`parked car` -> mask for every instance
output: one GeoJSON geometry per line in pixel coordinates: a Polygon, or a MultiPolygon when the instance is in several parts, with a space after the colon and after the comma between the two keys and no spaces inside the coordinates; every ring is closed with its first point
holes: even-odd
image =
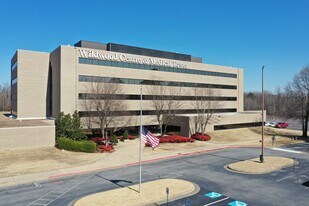
{"type": "Polygon", "coordinates": [[[288,123],[284,122],[278,122],[275,127],[278,128],[287,128],[288,127],[288,123]]]}
{"type": "Polygon", "coordinates": [[[277,123],[273,122],[267,122],[266,121],[265,126],[274,127],[275,127],[277,123]]]}

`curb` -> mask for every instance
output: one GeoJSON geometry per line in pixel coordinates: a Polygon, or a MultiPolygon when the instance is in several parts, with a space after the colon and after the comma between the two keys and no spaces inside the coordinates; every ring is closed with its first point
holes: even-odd
{"type": "MultiPolygon", "coordinates": [[[[289,164],[285,166],[283,166],[274,170],[265,172],[255,173],[244,172],[242,171],[236,170],[230,167],[229,164],[224,166],[224,170],[225,169],[228,171],[233,172],[238,174],[251,175],[259,175],[268,174],[273,172],[278,171],[282,169],[288,168],[293,166],[294,164],[295,163],[290,163],[292,164],[289,164]]],[[[300,163],[297,161],[296,160],[295,165],[297,165],[300,163]]]]}
{"type": "MultiPolygon", "coordinates": [[[[183,195],[179,194],[179,195],[172,196],[169,198],[169,202],[171,202],[184,198],[192,196],[196,194],[200,191],[200,188],[196,183],[192,182],[190,182],[194,185],[195,189],[191,192],[187,194],[183,195]]],[[[156,202],[156,204],[160,205],[166,203],[166,202],[167,201],[164,200],[156,202]]]]}

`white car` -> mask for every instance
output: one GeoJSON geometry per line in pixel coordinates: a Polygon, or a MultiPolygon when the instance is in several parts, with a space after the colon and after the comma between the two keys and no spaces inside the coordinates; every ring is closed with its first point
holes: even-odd
{"type": "Polygon", "coordinates": [[[275,122],[267,122],[266,121],[265,126],[271,127],[275,127],[277,123],[275,122]]]}

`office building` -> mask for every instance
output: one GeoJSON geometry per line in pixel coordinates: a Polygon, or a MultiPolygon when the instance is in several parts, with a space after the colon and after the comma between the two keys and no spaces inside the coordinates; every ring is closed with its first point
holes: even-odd
{"type": "MultiPolygon", "coordinates": [[[[84,103],[91,100],[91,93],[88,86],[94,83],[101,84],[119,84],[123,92],[116,97],[120,101],[124,101],[127,106],[124,111],[116,111],[120,119],[130,118],[126,126],[139,126],[140,104],[140,87],[143,86],[143,125],[156,125],[155,111],[151,104],[153,96],[150,92],[151,88],[162,87],[176,91],[182,89],[180,93],[175,94],[182,101],[181,105],[177,110],[177,115],[170,124],[180,126],[182,135],[188,134],[192,126],[192,118],[198,114],[193,105],[196,98],[201,98],[196,92],[202,88],[213,90],[213,95],[207,100],[220,102],[207,128],[209,131],[226,128],[255,125],[261,122],[261,114],[257,112],[243,112],[244,78],[244,69],[202,63],[202,59],[189,55],[130,46],[112,43],[105,44],[86,41],[80,41],[73,46],[60,46],[50,53],[21,50],[17,50],[11,61],[11,68],[12,110],[16,115],[18,119],[35,119],[56,118],[60,112],[71,113],[78,111],[83,120],[89,116],[95,118],[95,107],[91,113],[85,108],[84,103]]],[[[161,95],[163,101],[169,99],[168,95],[161,95]]]]}

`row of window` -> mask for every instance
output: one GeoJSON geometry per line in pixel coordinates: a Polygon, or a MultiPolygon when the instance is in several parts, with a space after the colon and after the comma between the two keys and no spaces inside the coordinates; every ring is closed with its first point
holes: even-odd
{"type": "Polygon", "coordinates": [[[121,62],[104,60],[100,60],[84,58],[80,57],[79,59],[79,63],[84,64],[89,64],[107,66],[117,67],[130,68],[137,69],[150,70],[154,70],[168,72],[184,73],[191,74],[202,75],[213,76],[224,77],[233,78],[237,78],[236,74],[218,72],[206,71],[196,70],[192,69],[188,69],[169,67],[159,66],[130,63],[121,62]]]}
{"type": "Polygon", "coordinates": [[[12,71],[17,68],[17,61],[12,65],[11,69],[12,71]]]}
{"type": "Polygon", "coordinates": [[[237,86],[233,85],[210,84],[198,83],[178,82],[167,81],[149,80],[138,79],[124,78],[107,77],[95,76],[91,76],[79,75],[79,81],[82,82],[93,82],[112,83],[131,84],[152,85],[170,86],[183,87],[190,87],[205,88],[209,88],[230,89],[237,89],[237,86]]]}
{"type": "MultiPolygon", "coordinates": [[[[114,111],[114,116],[140,116],[140,110],[134,110],[132,111],[114,111]]],[[[98,117],[100,113],[97,111],[79,111],[79,116],[82,117],[98,117]]],[[[178,110],[177,109],[176,114],[196,114],[198,113],[197,110],[193,109],[189,109],[185,110],[178,110]]],[[[230,108],[226,109],[217,109],[213,112],[216,113],[228,113],[235,112],[238,110],[235,108],[230,108]]],[[[142,115],[156,115],[156,111],[154,110],[144,110],[143,112],[142,110],[142,115]]],[[[166,110],[162,112],[167,114],[169,112],[166,110]]]]}
{"type": "Polygon", "coordinates": [[[247,123],[233,124],[220,125],[216,125],[214,126],[214,130],[218,130],[233,129],[239,128],[250,127],[256,127],[261,126],[262,122],[255,122],[251,123],[247,123]]]}
{"type": "Polygon", "coordinates": [[[17,83],[17,77],[11,81],[11,85],[13,85],[17,83]]]}
{"type": "MultiPolygon", "coordinates": [[[[142,99],[145,100],[171,100],[176,99],[174,100],[191,101],[199,100],[210,101],[237,101],[237,97],[231,97],[211,96],[173,96],[163,95],[159,96],[149,95],[142,95],[142,99]]],[[[122,100],[140,100],[140,95],[123,95],[119,94],[110,96],[112,95],[101,94],[81,93],[79,93],[79,99],[103,99],[110,98],[122,100]]]]}

